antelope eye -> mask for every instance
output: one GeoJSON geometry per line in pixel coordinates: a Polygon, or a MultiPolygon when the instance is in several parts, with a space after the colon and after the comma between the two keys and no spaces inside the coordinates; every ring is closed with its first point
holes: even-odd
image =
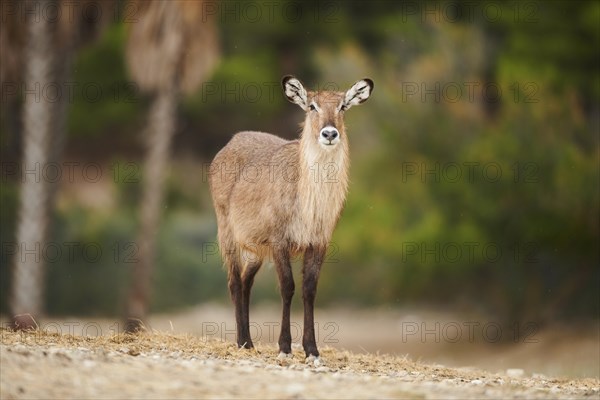
{"type": "Polygon", "coordinates": [[[316,111],[316,107],[312,102],[309,106],[309,109],[312,111],[316,111]]]}

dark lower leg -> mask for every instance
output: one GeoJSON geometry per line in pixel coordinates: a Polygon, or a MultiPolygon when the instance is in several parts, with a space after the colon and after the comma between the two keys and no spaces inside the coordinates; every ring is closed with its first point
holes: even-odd
{"type": "Polygon", "coordinates": [[[280,335],[278,343],[280,351],[287,354],[291,354],[290,310],[291,304],[295,289],[295,288],[291,266],[289,258],[289,253],[286,249],[274,254],[274,259],[278,275],[282,300],[282,322],[280,335]]]}
{"type": "Polygon", "coordinates": [[[245,322],[243,310],[243,306],[242,283],[238,264],[233,263],[229,265],[228,284],[231,298],[235,308],[235,312],[237,336],[237,345],[244,348],[247,344],[247,338],[244,334],[243,329],[245,322]]]}
{"type": "Polygon", "coordinates": [[[319,355],[316,343],[314,327],[314,305],[319,275],[325,252],[325,248],[317,248],[312,246],[305,252],[303,270],[303,290],[304,312],[304,321],[303,346],[307,357],[312,356],[318,357],[319,355]]]}
{"type": "Polygon", "coordinates": [[[248,265],[245,269],[241,277],[242,307],[242,324],[237,326],[243,341],[246,343],[245,348],[252,348],[254,347],[252,342],[249,327],[249,311],[250,295],[255,276],[261,266],[261,262],[256,262],[248,265]]]}

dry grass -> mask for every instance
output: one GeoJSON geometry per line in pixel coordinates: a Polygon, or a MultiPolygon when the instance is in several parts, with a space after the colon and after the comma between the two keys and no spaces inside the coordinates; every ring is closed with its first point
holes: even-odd
{"type": "MultiPolygon", "coordinates": [[[[174,355],[181,359],[200,358],[235,361],[242,360],[284,365],[288,366],[294,363],[303,364],[305,355],[303,350],[294,345],[292,360],[277,360],[279,350],[273,345],[257,344],[255,349],[250,350],[237,348],[237,344],[213,338],[206,338],[184,334],[172,334],[165,332],[140,332],[136,334],[123,333],[108,336],[90,337],[59,334],[43,331],[14,331],[1,328],[1,344],[9,346],[18,345],[69,348],[86,348],[94,351],[113,352],[132,355],[163,353],[167,356],[174,355]]],[[[419,371],[428,369],[439,371],[445,368],[424,366],[411,361],[406,358],[388,355],[356,354],[324,346],[320,351],[327,368],[332,371],[350,371],[358,373],[366,372],[381,375],[392,375],[402,370],[419,371]]]]}
{"type": "Polygon", "coordinates": [[[600,398],[598,379],[567,380],[535,376],[531,377],[494,374],[473,368],[459,369],[435,365],[425,365],[406,358],[381,354],[358,354],[327,347],[320,349],[324,366],[316,367],[304,363],[304,352],[298,348],[293,349],[293,358],[289,360],[277,360],[278,350],[275,346],[258,344],[255,350],[238,349],[234,343],[194,336],[159,332],[145,332],[94,337],[64,335],[40,331],[17,332],[0,329],[2,366],[13,366],[8,374],[3,367],[0,398],[40,397],[155,397],[166,396],[175,398],[194,397],[254,397],[267,398],[290,397],[354,398],[375,397],[401,398],[410,397],[452,397],[475,398],[483,397],[568,398],[600,398]],[[116,375],[94,389],[95,381],[81,367],[93,362],[95,379],[108,376],[115,371],[116,375]],[[232,382],[246,374],[252,379],[240,386],[232,382]],[[143,384],[133,384],[140,370],[145,370],[143,384]],[[86,382],[83,388],[68,387],[68,383],[81,380],[86,382]],[[67,386],[52,374],[67,375],[67,386]],[[22,368],[38,369],[29,378],[22,368]],[[175,380],[182,383],[174,392],[170,388],[175,380]],[[47,375],[46,379],[39,379],[39,373],[47,375]]]}

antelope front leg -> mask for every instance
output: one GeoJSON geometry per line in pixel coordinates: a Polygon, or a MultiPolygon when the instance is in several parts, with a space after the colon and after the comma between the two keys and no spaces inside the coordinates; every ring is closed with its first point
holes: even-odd
{"type": "Polygon", "coordinates": [[[236,325],[237,335],[237,343],[239,347],[251,348],[252,344],[251,340],[244,327],[248,324],[247,317],[244,313],[242,286],[242,282],[239,263],[232,261],[229,266],[228,277],[228,286],[230,291],[230,295],[235,308],[236,325]]]}
{"type": "Polygon", "coordinates": [[[249,327],[249,313],[250,295],[255,276],[261,266],[262,261],[257,261],[247,265],[241,275],[241,294],[242,302],[241,300],[242,309],[241,313],[242,319],[241,325],[238,325],[238,342],[245,343],[244,348],[253,348],[254,346],[251,337],[249,327]]]}
{"type": "Polygon", "coordinates": [[[282,322],[280,336],[278,341],[280,352],[280,357],[286,358],[291,355],[291,343],[290,320],[290,310],[293,294],[294,296],[295,286],[290,261],[289,251],[285,249],[274,250],[274,261],[278,275],[279,281],[280,291],[282,299],[282,322]]]}
{"type": "Polygon", "coordinates": [[[304,321],[303,346],[306,354],[307,360],[312,361],[313,359],[318,360],[319,354],[316,343],[314,327],[314,304],[319,276],[320,271],[326,251],[325,247],[310,246],[306,251],[304,256],[303,273],[303,289],[304,311],[304,321]]]}

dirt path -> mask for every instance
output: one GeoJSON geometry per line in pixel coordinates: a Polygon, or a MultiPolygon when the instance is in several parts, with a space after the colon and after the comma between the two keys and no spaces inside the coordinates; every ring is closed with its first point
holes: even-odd
{"type": "Polygon", "coordinates": [[[323,366],[315,367],[304,364],[303,353],[296,347],[293,360],[282,363],[276,359],[277,351],[273,345],[260,345],[256,351],[240,351],[231,343],[194,336],[159,333],[89,337],[62,335],[41,332],[19,333],[2,330],[0,349],[0,397],[4,399],[35,398],[516,398],[600,398],[598,379],[565,380],[540,376],[522,377],[522,371],[508,371],[504,374],[494,374],[475,369],[460,369],[416,363],[407,359],[384,355],[356,354],[331,348],[322,349],[323,366]]]}

